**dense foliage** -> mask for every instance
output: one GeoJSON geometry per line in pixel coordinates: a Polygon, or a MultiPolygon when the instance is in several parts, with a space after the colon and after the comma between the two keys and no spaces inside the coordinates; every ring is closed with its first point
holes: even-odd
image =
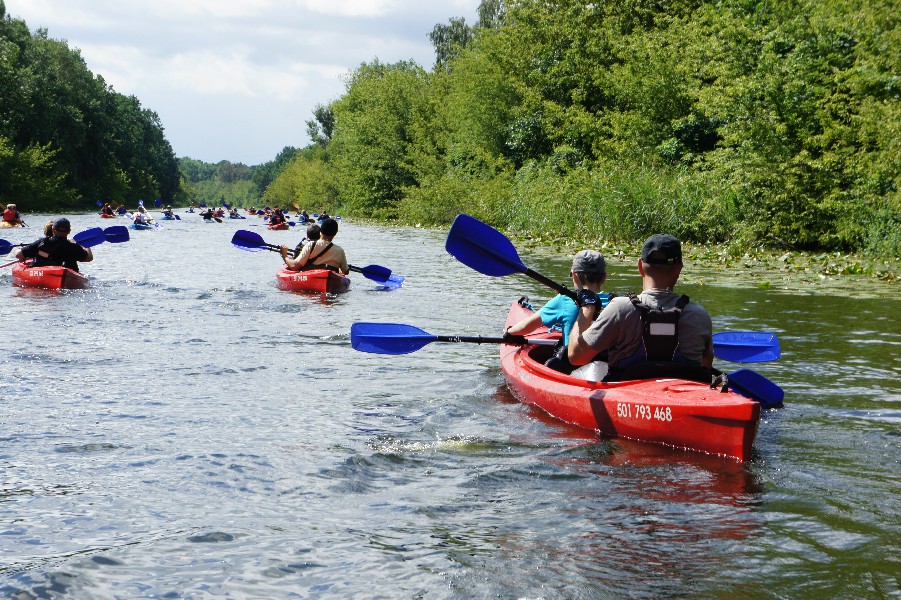
{"type": "Polygon", "coordinates": [[[180,192],[180,174],[176,160],[158,117],[154,112],[143,108],[135,97],[118,94],[99,77],[89,72],[78,50],[69,49],[65,42],[48,38],[46,30],[30,32],[25,22],[7,16],[4,1],[0,0],[0,201],[16,203],[22,210],[50,210],[56,208],[95,208],[98,201],[120,201],[135,203],[140,199],[160,199],[171,203],[180,192]]]}
{"type": "Polygon", "coordinates": [[[799,249],[862,250],[885,256],[901,256],[901,111],[901,38],[897,0],[670,0],[614,0],[592,4],[579,0],[484,0],[478,25],[467,31],[459,18],[435,27],[431,35],[438,61],[429,73],[411,62],[363,64],[348,77],[345,95],[316,111],[316,143],[323,151],[314,155],[299,154],[282,175],[294,177],[292,185],[280,185],[283,200],[305,196],[328,198],[328,210],[442,225],[462,210],[509,229],[615,241],[635,241],[652,232],[666,230],[690,240],[799,249]]]}

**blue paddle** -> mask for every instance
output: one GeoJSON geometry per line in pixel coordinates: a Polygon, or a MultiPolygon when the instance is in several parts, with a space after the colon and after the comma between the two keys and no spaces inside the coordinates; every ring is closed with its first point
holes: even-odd
{"type": "Polygon", "coordinates": [[[749,369],[739,369],[728,374],[728,386],[736,392],[748,398],[759,402],[764,409],[782,407],[785,392],[777,385],[765,377],[749,369]]]}
{"type": "Polygon", "coordinates": [[[743,331],[735,331],[733,332],[718,332],[713,334],[713,348],[715,356],[720,359],[732,362],[752,363],[778,360],[782,356],[778,338],[775,333],[743,331]]]}
{"type": "Polygon", "coordinates": [[[5,255],[9,253],[12,249],[16,247],[21,247],[27,244],[14,244],[4,239],[0,239],[0,255],[5,255]]]}
{"type": "Polygon", "coordinates": [[[86,230],[74,235],[72,239],[83,247],[87,248],[95,246],[107,241],[111,243],[118,243],[127,242],[129,238],[128,228],[124,226],[112,226],[105,230],[97,227],[86,230]]]}
{"type": "Polygon", "coordinates": [[[489,276],[504,276],[516,273],[524,274],[555,290],[559,293],[576,300],[575,292],[560,284],[530,269],[523,264],[515,248],[508,238],[492,227],[466,214],[459,214],[455,219],[448,233],[445,245],[447,252],[472,269],[489,276]]]}
{"type": "Polygon", "coordinates": [[[104,237],[106,242],[113,243],[121,243],[129,241],[130,237],[128,229],[126,226],[112,226],[104,229],[104,237]]]}
{"type": "Polygon", "coordinates": [[[72,239],[80,245],[86,248],[93,247],[106,241],[103,229],[99,227],[94,227],[74,235],[72,239]]]}
{"type": "Polygon", "coordinates": [[[399,355],[412,353],[433,342],[456,342],[483,344],[482,343],[520,345],[528,344],[537,345],[556,345],[559,340],[542,338],[530,339],[523,338],[516,344],[498,337],[480,337],[435,335],[418,328],[406,324],[386,323],[358,322],[351,325],[351,339],[352,347],[358,351],[381,354],[399,355]]]}
{"type": "MultiPolygon", "coordinates": [[[[448,233],[446,244],[446,250],[461,262],[481,273],[492,276],[504,276],[516,273],[525,274],[561,293],[575,299],[575,294],[567,288],[531,270],[522,263],[515,248],[508,238],[492,227],[468,215],[459,214],[455,219],[448,233]]],[[[762,403],[774,395],[773,387],[780,390],[778,386],[761,375],[754,373],[755,377],[739,374],[739,385],[744,385],[745,395],[762,403]]],[[[745,349],[751,344],[747,339],[740,343],[734,335],[732,349],[722,350],[733,358],[722,360],[733,360],[743,355],[753,358],[766,354],[757,350],[737,350],[742,343],[745,349]]],[[[778,351],[771,354],[778,358],[778,351]]],[[[729,340],[729,336],[724,336],[724,340],[729,340]]],[[[754,372],[745,369],[749,374],[754,372]]]]}
{"type": "MultiPolygon", "coordinates": [[[[232,244],[241,249],[254,252],[263,250],[267,250],[275,252],[281,252],[280,246],[266,243],[260,235],[250,231],[244,230],[237,230],[233,236],[232,240],[232,244]]],[[[370,265],[361,268],[348,264],[349,270],[363,274],[367,278],[387,286],[399,286],[403,281],[403,277],[396,276],[392,275],[391,271],[385,267],[377,265],[370,265]]]]}

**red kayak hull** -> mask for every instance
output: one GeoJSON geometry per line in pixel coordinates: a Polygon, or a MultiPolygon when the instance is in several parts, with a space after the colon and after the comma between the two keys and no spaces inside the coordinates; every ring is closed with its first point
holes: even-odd
{"type": "Polygon", "coordinates": [[[267,225],[268,229],[273,230],[288,230],[290,227],[290,225],[286,223],[281,223],[283,224],[273,225],[267,225]]]}
{"type": "Polygon", "coordinates": [[[12,266],[12,278],[13,284],[22,287],[28,287],[50,289],[83,289],[88,286],[89,279],[85,275],[62,266],[53,266],[31,267],[22,262],[12,266]]]}
{"type": "MultiPolygon", "coordinates": [[[[666,445],[745,461],[749,459],[760,419],[760,404],[731,391],[723,392],[706,384],[680,379],[641,380],[609,383],[588,381],[572,377],[545,367],[540,360],[549,352],[548,346],[516,346],[502,345],[500,351],[501,365],[508,387],[521,402],[538,407],[559,420],[607,435],[666,445]]],[[[504,327],[512,325],[533,312],[514,301],[504,327]]],[[[559,333],[549,333],[545,329],[528,337],[559,337],[559,333]]]]}
{"type": "Polygon", "coordinates": [[[350,284],[350,279],[343,275],[327,269],[318,269],[302,271],[292,271],[283,266],[277,273],[277,285],[281,290],[336,294],[348,291],[350,284]]]}
{"type": "Polygon", "coordinates": [[[103,218],[116,218],[116,215],[106,214],[100,214],[100,217],[103,218]]]}

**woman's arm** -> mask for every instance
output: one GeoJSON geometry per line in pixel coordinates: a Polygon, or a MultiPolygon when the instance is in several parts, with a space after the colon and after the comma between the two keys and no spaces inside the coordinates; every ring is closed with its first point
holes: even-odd
{"type": "Polygon", "coordinates": [[[507,329],[507,333],[514,335],[520,335],[532,332],[533,331],[543,325],[540,314],[537,312],[521,320],[507,329]]]}

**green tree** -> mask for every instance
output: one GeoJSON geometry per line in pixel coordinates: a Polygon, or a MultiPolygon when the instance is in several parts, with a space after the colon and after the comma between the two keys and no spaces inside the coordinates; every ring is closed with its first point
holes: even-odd
{"type": "Polygon", "coordinates": [[[335,117],[330,107],[321,104],[317,104],[313,112],[314,118],[306,121],[308,135],[313,142],[324,148],[331,139],[335,124],[335,117]]]}
{"type": "Polygon", "coordinates": [[[355,70],[348,81],[345,95],[331,106],[335,116],[335,128],[329,148],[330,163],[338,175],[338,186],[341,203],[348,209],[369,216],[392,217],[396,215],[396,207],[402,197],[404,188],[415,184],[414,174],[408,162],[407,152],[410,144],[410,128],[416,108],[424,102],[428,91],[429,77],[423,69],[414,63],[402,61],[394,64],[385,64],[376,60],[355,70]]]}
{"type": "Polygon", "coordinates": [[[435,50],[436,58],[436,67],[447,68],[453,58],[459,55],[471,42],[474,37],[470,27],[466,25],[464,18],[451,18],[447,25],[437,24],[428,36],[435,50]]]}

